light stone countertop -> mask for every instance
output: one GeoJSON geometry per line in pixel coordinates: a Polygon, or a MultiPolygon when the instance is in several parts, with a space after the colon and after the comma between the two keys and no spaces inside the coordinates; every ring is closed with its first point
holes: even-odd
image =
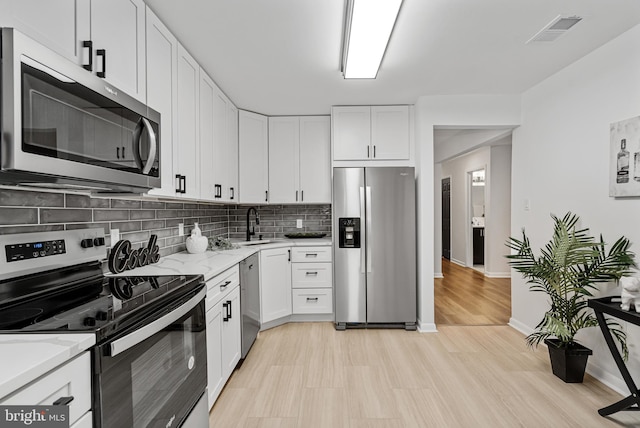
{"type": "Polygon", "coordinates": [[[274,240],[265,244],[250,245],[231,250],[208,251],[198,254],[190,254],[186,252],[177,253],[162,257],[158,263],[141,267],[118,274],[117,276],[140,276],[171,275],[202,274],[207,281],[260,250],[288,247],[329,246],[333,243],[329,237],[319,239],[290,239],[274,240]]]}
{"type": "MultiPolygon", "coordinates": [[[[71,333],[69,334],[6,334],[0,335],[0,401],[9,394],[17,390],[88,349],[95,344],[95,333],[71,333]]],[[[90,372],[85,375],[90,376],[90,372]]]]}

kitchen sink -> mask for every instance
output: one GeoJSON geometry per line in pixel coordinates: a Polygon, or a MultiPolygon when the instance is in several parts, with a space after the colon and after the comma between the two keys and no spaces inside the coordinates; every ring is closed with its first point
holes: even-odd
{"type": "Polygon", "coordinates": [[[269,239],[261,239],[263,240],[258,240],[244,241],[246,240],[232,242],[235,244],[240,246],[244,246],[257,245],[270,243],[273,241],[269,239]]]}

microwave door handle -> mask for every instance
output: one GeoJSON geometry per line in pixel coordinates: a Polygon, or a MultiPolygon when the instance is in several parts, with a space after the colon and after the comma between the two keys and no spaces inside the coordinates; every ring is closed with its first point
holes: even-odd
{"type": "Polygon", "coordinates": [[[133,134],[133,151],[135,160],[138,167],[144,175],[148,175],[152,167],[155,160],[157,149],[157,138],[150,123],[146,118],[142,117],[137,124],[133,134]],[[143,127],[149,136],[150,146],[146,162],[144,166],[140,154],[140,143],[143,127]]]}
{"type": "Polygon", "coordinates": [[[206,297],[206,288],[204,288],[185,303],[162,317],[125,336],[110,343],[110,356],[113,357],[133,347],[162,330],[187,314],[201,302],[206,297]]]}

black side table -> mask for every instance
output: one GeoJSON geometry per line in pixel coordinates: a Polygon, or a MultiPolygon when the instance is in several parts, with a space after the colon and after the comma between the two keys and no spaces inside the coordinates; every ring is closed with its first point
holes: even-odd
{"type": "Polygon", "coordinates": [[[636,325],[640,325],[640,314],[633,311],[625,311],[620,308],[620,297],[615,296],[592,299],[588,300],[588,306],[593,309],[597,318],[599,326],[615,362],[631,394],[620,401],[598,410],[598,413],[602,416],[606,416],[619,411],[626,410],[640,410],[640,402],[639,391],[630,374],[607,326],[604,314],[623,320],[636,325]]]}

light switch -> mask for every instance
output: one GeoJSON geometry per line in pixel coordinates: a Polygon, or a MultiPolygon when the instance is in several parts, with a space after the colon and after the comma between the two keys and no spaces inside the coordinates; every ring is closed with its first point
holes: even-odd
{"type": "Polygon", "coordinates": [[[297,219],[296,222],[296,228],[300,229],[303,228],[302,219],[297,219]]]}
{"type": "Polygon", "coordinates": [[[524,200],[524,210],[526,211],[530,211],[531,207],[530,202],[530,198],[529,200],[528,198],[524,200]]]}
{"type": "Polygon", "coordinates": [[[178,226],[178,236],[184,236],[185,232],[184,231],[184,223],[179,223],[178,226]]]}

